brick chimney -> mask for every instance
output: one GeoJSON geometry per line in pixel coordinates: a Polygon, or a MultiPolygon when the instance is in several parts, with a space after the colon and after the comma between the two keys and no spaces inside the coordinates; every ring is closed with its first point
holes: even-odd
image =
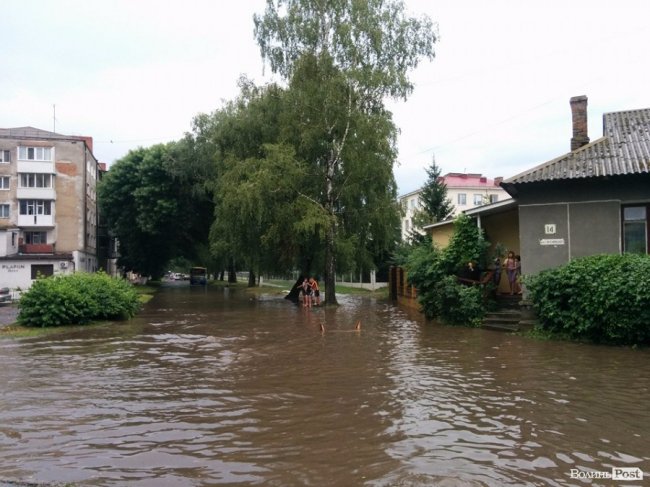
{"type": "Polygon", "coordinates": [[[587,108],[587,97],[583,95],[572,97],[570,100],[572,114],[573,136],[571,139],[571,152],[589,143],[588,131],[587,108]]]}

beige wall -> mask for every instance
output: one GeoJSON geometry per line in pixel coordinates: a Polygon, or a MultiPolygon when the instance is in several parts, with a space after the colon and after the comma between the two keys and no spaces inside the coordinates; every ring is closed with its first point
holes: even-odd
{"type": "Polygon", "coordinates": [[[439,248],[444,248],[448,245],[452,235],[454,227],[453,222],[449,222],[449,223],[431,228],[428,231],[432,239],[433,244],[439,248]]]}
{"type": "Polygon", "coordinates": [[[55,163],[56,173],[55,189],[56,193],[56,252],[70,252],[84,248],[84,229],[85,223],[82,194],[84,194],[85,146],[83,142],[57,141],[56,146],[56,159],[55,163]]]}

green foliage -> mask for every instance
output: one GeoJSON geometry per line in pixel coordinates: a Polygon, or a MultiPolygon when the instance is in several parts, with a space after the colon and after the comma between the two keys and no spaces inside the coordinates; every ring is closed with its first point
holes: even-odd
{"type": "Polygon", "coordinates": [[[139,310],[139,302],[137,294],[131,285],[123,280],[113,278],[102,272],[92,274],[84,273],[37,279],[28,291],[22,294],[19,305],[18,323],[27,326],[56,326],[74,324],[85,324],[93,320],[130,318],[139,310]]]}
{"type": "Polygon", "coordinates": [[[364,266],[393,243],[398,212],[395,204],[396,188],[392,168],[396,156],[395,145],[397,131],[384,104],[385,97],[406,98],[413,88],[407,73],[418,65],[421,57],[432,58],[436,38],[431,21],[425,17],[418,19],[406,17],[404,3],[397,1],[366,1],[314,2],[310,0],[268,0],[264,14],[255,16],[255,33],[263,58],[270,63],[271,69],[289,82],[284,140],[294,146],[297,159],[306,162],[308,177],[304,182],[302,193],[322,209],[324,239],[315,241],[324,251],[326,302],[335,303],[335,280],[337,257],[346,262],[353,243],[356,263],[364,266]]]}
{"type": "Polygon", "coordinates": [[[370,0],[366,1],[346,0],[335,2],[314,2],[310,0],[267,0],[267,8],[263,15],[254,15],[255,33],[263,58],[269,62],[272,70],[289,79],[294,75],[296,64],[305,53],[321,54],[326,53],[334,60],[335,66],[345,72],[350,84],[362,87],[368,94],[368,100],[379,102],[386,96],[405,98],[411,93],[413,86],[407,75],[409,70],[418,66],[421,57],[432,59],[434,55],[433,46],[437,39],[433,24],[428,17],[413,18],[405,16],[405,7],[402,1],[370,0]]]}
{"type": "Polygon", "coordinates": [[[536,307],[539,321],[544,330],[576,339],[586,339],[597,342],[617,344],[650,344],[650,255],[624,255],[599,255],[577,259],[564,266],[544,271],[535,276],[527,277],[525,281],[531,299],[536,307]]]}
{"type": "Polygon", "coordinates": [[[450,199],[447,196],[447,189],[445,184],[439,180],[441,171],[434,158],[430,167],[426,169],[428,178],[423,187],[420,197],[421,209],[416,212],[413,219],[414,226],[421,228],[425,225],[444,220],[453,211],[453,206],[450,199]]]}
{"type": "Polygon", "coordinates": [[[457,282],[457,274],[471,260],[477,262],[485,261],[488,243],[474,221],[465,215],[460,215],[454,223],[454,232],[448,246],[442,250],[437,249],[428,238],[421,244],[413,248],[406,261],[406,268],[409,282],[418,288],[418,298],[423,312],[428,319],[439,319],[449,324],[461,324],[477,326],[485,313],[486,305],[483,295],[483,288],[479,286],[466,286],[457,282]]]}
{"type": "Polygon", "coordinates": [[[464,214],[459,214],[454,221],[454,230],[449,244],[445,249],[445,256],[444,263],[447,273],[458,274],[467,264],[470,261],[476,262],[480,268],[485,269],[487,262],[487,251],[489,247],[489,243],[485,238],[482,231],[477,225],[475,220],[464,214]]]}
{"type": "Polygon", "coordinates": [[[98,199],[101,213],[109,228],[111,235],[119,240],[119,255],[118,264],[126,270],[131,270],[156,279],[163,275],[167,261],[178,255],[193,256],[196,243],[207,242],[208,227],[204,221],[212,215],[212,201],[207,189],[197,182],[210,171],[199,172],[195,164],[189,164],[183,169],[184,161],[192,159],[194,152],[188,139],[181,142],[136,149],[112,165],[110,170],[103,178],[98,187],[98,199]]]}

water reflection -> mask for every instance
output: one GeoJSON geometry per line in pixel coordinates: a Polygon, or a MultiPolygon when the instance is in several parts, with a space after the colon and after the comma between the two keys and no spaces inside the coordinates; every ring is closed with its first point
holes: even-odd
{"type": "Polygon", "coordinates": [[[128,323],[39,338],[0,341],[0,366],[3,371],[0,425],[0,477],[11,480],[73,482],[82,485],[253,485],[579,485],[567,477],[571,468],[607,470],[614,466],[638,466],[650,472],[648,455],[650,368],[648,351],[536,341],[497,332],[436,326],[381,301],[347,297],[340,308],[304,310],[274,297],[253,298],[243,292],[225,294],[178,287],[159,293],[140,316],[128,323]],[[351,332],[357,319],[362,319],[362,331],[351,332]]]}

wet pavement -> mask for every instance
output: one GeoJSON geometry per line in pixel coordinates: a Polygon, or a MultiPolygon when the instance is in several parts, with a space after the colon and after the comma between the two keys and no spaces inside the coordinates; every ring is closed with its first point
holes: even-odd
{"type": "Polygon", "coordinates": [[[161,290],[133,320],[20,339],[0,339],[0,479],[18,482],[70,483],[75,486],[133,486],[137,487],[234,485],[413,486],[521,486],[612,485],[611,481],[571,479],[571,472],[611,472],[612,467],[641,468],[647,475],[650,470],[650,409],[650,351],[536,340],[501,332],[461,327],[445,327],[424,321],[419,315],[373,298],[342,295],[339,308],[304,309],[276,296],[254,296],[242,291],[180,287],[161,290]]]}

